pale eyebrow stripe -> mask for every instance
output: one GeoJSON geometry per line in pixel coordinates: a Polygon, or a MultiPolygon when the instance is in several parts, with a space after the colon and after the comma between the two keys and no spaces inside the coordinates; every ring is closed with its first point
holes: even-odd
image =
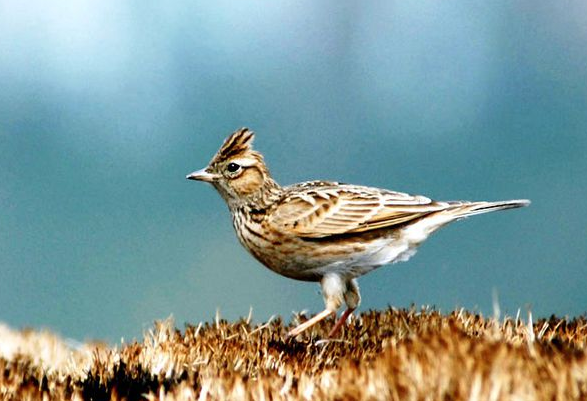
{"type": "Polygon", "coordinates": [[[257,162],[257,160],[252,158],[240,158],[236,159],[233,159],[230,161],[238,164],[244,167],[249,167],[255,165],[257,162]]]}

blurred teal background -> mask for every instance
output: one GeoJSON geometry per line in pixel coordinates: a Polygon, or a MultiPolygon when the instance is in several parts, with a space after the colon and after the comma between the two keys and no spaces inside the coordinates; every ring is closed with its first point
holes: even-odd
{"type": "Polygon", "coordinates": [[[0,5],[0,320],[16,327],[48,327],[72,338],[117,340],[137,336],[155,320],[173,314],[179,324],[212,319],[217,308],[226,319],[247,315],[251,305],[257,322],[279,313],[289,320],[292,310],[319,311],[324,306],[317,286],[280,277],[256,262],[237,242],[226,206],[211,187],[185,180],[185,174],[206,165],[227,134],[244,125],[257,131],[256,147],[263,152],[274,176],[282,185],[312,179],[330,179],[427,195],[437,199],[495,200],[530,197],[531,208],[475,217],[442,230],[427,242],[410,262],[382,268],[360,280],[363,297],[362,309],[431,304],[446,312],[460,306],[492,314],[492,290],[497,292],[502,313],[532,310],[535,316],[583,314],[587,300],[587,2],[519,1],[241,1],[43,1],[1,0],[0,5]]]}

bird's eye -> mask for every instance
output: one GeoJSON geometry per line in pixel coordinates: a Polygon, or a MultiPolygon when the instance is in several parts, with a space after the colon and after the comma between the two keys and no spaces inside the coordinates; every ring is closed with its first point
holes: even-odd
{"type": "Polygon", "coordinates": [[[239,164],[235,163],[229,163],[227,167],[228,172],[233,173],[239,170],[242,167],[239,164]]]}

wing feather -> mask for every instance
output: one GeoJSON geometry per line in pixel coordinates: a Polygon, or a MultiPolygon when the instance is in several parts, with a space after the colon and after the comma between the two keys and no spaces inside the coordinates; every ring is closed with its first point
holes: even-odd
{"type": "Polygon", "coordinates": [[[434,201],[422,196],[371,188],[324,182],[306,183],[290,188],[288,194],[271,214],[269,218],[269,223],[277,226],[278,230],[284,230],[293,235],[309,238],[322,238],[334,235],[363,232],[388,227],[392,227],[440,210],[444,210],[451,205],[447,203],[434,201]]]}

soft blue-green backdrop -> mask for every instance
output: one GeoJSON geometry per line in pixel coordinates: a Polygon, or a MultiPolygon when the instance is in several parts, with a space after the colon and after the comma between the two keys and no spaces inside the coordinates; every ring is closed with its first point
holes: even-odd
{"type": "Polygon", "coordinates": [[[410,262],[382,268],[360,280],[363,297],[362,309],[429,304],[447,311],[460,306],[492,314],[492,291],[497,292],[502,313],[531,310],[537,316],[582,314],[587,308],[587,7],[586,1],[200,1],[46,1],[0,0],[0,320],[14,327],[48,327],[72,338],[117,340],[138,335],[155,320],[173,314],[179,324],[212,319],[217,308],[229,319],[248,314],[251,305],[257,322],[277,313],[289,319],[293,310],[319,311],[323,306],[317,285],[287,280],[262,267],[237,243],[226,206],[210,186],[184,180],[186,174],[206,164],[227,134],[244,125],[257,131],[257,143],[278,182],[284,184],[311,179],[331,179],[429,195],[437,199],[493,200],[530,197],[531,208],[475,217],[448,227],[430,239],[410,262]]]}

